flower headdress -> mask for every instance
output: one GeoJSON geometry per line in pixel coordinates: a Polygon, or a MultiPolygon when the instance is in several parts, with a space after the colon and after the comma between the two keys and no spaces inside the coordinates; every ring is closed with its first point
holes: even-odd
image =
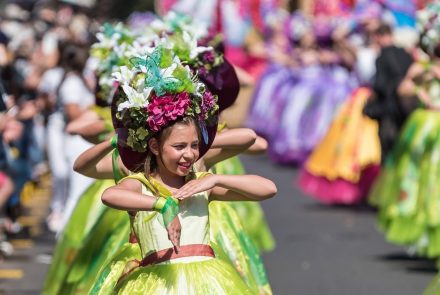
{"type": "Polygon", "coordinates": [[[111,93],[113,89],[113,80],[111,76],[112,71],[119,66],[124,64],[128,61],[123,58],[128,45],[133,43],[136,39],[136,37],[131,30],[120,23],[113,25],[106,23],[100,29],[96,36],[98,41],[92,45],[90,53],[97,61],[96,72],[98,79],[98,90],[96,94],[98,99],[109,102],[111,99],[111,93]]]}
{"type": "Polygon", "coordinates": [[[116,117],[127,130],[126,145],[136,152],[147,152],[147,139],[178,119],[185,116],[191,116],[195,117],[201,128],[204,143],[208,144],[208,132],[206,126],[216,122],[216,115],[218,111],[217,96],[212,94],[203,83],[199,81],[191,69],[182,62],[174,51],[161,45],[152,50],[150,54],[143,56],[137,56],[130,59],[131,65],[120,67],[118,71],[114,72],[113,76],[119,84],[122,91],[118,91],[116,117]]]}
{"type": "Polygon", "coordinates": [[[196,38],[199,39],[205,38],[208,34],[208,29],[205,23],[198,22],[187,15],[181,13],[177,13],[173,11],[169,11],[162,19],[157,19],[151,22],[151,27],[157,32],[187,32],[196,38]]]}
{"type": "Polygon", "coordinates": [[[420,40],[420,44],[423,50],[425,50],[428,54],[433,55],[440,44],[440,15],[439,17],[440,9],[440,3],[430,3],[426,8],[421,10],[417,12],[417,27],[421,35],[420,40]]]}
{"type": "Polygon", "coordinates": [[[200,24],[193,22],[189,17],[171,12],[162,19],[151,19],[151,26],[144,26],[142,29],[138,28],[129,28],[120,23],[113,25],[107,23],[102,26],[100,31],[97,35],[98,42],[93,45],[91,51],[91,56],[95,57],[98,61],[96,71],[98,75],[98,82],[99,90],[96,97],[106,100],[111,99],[114,88],[113,81],[111,74],[118,67],[129,64],[129,60],[132,56],[149,54],[153,48],[160,45],[166,48],[173,50],[183,63],[188,65],[202,77],[207,76],[211,71],[216,69],[224,62],[222,54],[218,54],[212,47],[204,47],[198,44],[207,36],[207,28],[200,24]]]}

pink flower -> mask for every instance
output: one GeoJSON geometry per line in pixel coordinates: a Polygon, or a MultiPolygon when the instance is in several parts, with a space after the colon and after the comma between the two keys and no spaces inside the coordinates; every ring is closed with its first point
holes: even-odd
{"type": "Polygon", "coordinates": [[[173,94],[167,93],[161,96],[152,95],[151,100],[148,106],[148,112],[149,116],[147,122],[150,128],[153,132],[157,132],[167,125],[171,122],[184,115],[186,110],[190,104],[190,96],[187,92],[183,92],[178,94],[173,94]]]}

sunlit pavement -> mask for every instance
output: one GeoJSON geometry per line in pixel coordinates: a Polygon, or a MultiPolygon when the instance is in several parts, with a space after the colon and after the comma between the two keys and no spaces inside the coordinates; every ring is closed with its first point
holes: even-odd
{"type": "Polygon", "coordinates": [[[54,238],[52,234],[48,233],[44,223],[48,210],[50,191],[50,177],[46,175],[38,186],[31,183],[27,184],[21,198],[23,206],[23,216],[18,219],[23,228],[21,232],[11,237],[10,240],[14,247],[13,255],[5,258],[3,262],[0,262],[0,294],[11,294],[15,295],[40,294],[44,278],[51,258],[52,250],[54,243],[54,238]]]}
{"type": "Polygon", "coordinates": [[[383,235],[376,229],[376,213],[365,205],[354,208],[325,206],[303,195],[294,184],[298,169],[291,167],[282,167],[271,164],[267,158],[242,156],[247,172],[263,175],[275,181],[278,187],[278,195],[273,199],[262,203],[269,223],[278,244],[274,252],[263,255],[274,294],[326,295],[367,295],[376,294],[405,295],[420,295],[437,272],[433,261],[408,257],[404,248],[392,246],[385,241],[383,235]]]}

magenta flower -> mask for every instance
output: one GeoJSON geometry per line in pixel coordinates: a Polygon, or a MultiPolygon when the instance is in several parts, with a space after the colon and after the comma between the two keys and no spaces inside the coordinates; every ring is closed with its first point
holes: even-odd
{"type": "Polygon", "coordinates": [[[171,122],[184,115],[186,110],[190,104],[190,96],[187,92],[183,92],[176,95],[167,93],[161,96],[156,96],[154,93],[152,96],[148,106],[148,117],[147,122],[150,128],[153,132],[157,132],[167,125],[171,122]]]}

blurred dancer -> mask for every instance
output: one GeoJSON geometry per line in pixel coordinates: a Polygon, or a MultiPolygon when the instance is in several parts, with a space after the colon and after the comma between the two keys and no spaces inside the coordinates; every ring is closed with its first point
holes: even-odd
{"type": "Polygon", "coordinates": [[[370,196],[370,201],[379,208],[378,222],[380,227],[390,242],[410,247],[411,252],[430,258],[440,257],[440,215],[437,209],[440,203],[438,182],[439,175],[440,123],[439,103],[440,59],[440,39],[437,33],[440,27],[440,5],[437,3],[429,6],[421,12],[418,21],[421,30],[420,47],[428,55],[424,59],[418,60],[411,67],[397,89],[400,99],[411,101],[416,97],[421,107],[411,114],[404,126],[402,132],[390,154],[386,157],[382,172],[375,187],[370,196]],[[434,38],[426,38],[426,36],[437,36],[434,38]]]}
{"type": "Polygon", "coordinates": [[[383,162],[392,148],[400,132],[401,127],[412,110],[412,108],[404,109],[399,102],[399,98],[397,92],[397,87],[404,77],[410,66],[413,60],[410,54],[403,49],[394,45],[392,30],[389,25],[382,23],[377,29],[374,36],[382,49],[376,61],[376,73],[374,77],[372,86],[374,93],[374,98],[368,102],[364,109],[364,113],[369,117],[378,121],[379,125],[379,136],[381,143],[381,150],[382,160],[383,162]]]}

